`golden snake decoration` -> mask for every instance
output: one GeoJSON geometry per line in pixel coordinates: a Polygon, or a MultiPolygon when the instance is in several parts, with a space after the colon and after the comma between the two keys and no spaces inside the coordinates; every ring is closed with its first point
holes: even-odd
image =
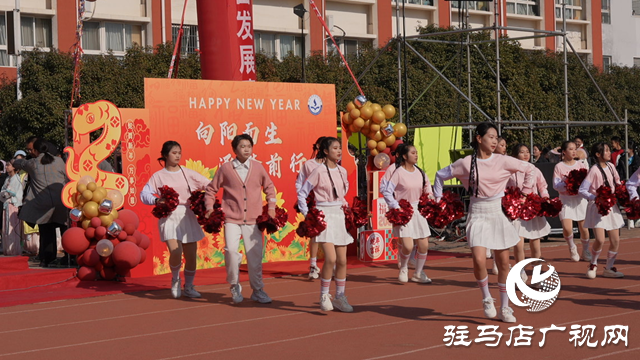
{"type": "Polygon", "coordinates": [[[73,195],[75,194],[78,180],[84,176],[89,175],[95,179],[97,185],[109,190],[117,189],[126,197],[128,190],[128,182],[126,177],[120,174],[103,171],[99,169],[98,165],[112,154],[120,143],[122,126],[120,110],[112,102],[101,100],[96,102],[82,105],[75,111],[72,124],[74,140],[74,147],[68,147],[64,149],[68,156],[66,167],[67,175],[70,181],[65,185],[62,195],[63,203],[69,208],[74,208],[73,195]],[[102,129],[100,137],[90,144],[89,136],[92,132],[102,129]]]}

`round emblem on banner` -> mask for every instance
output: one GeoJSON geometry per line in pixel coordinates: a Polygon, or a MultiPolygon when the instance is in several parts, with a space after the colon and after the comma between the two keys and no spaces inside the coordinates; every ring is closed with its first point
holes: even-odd
{"type": "Polygon", "coordinates": [[[309,98],[308,103],[308,108],[310,112],[314,115],[319,115],[321,112],[323,108],[323,104],[322,100],[319,96],[314,94],[309,98]]]}
{"type": "Polygon", "coordinates": [[[385,246],[384,240],[379,233],[375,232],[368,236],[366,244],[366,249],[367,253],[371,259],[375,259],[379,258],[382,254],[385,246]]]}

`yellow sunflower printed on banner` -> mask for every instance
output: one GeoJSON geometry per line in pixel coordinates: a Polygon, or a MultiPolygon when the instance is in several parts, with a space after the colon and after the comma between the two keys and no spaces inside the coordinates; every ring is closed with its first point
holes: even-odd
{"type": "Polygon", "coordinates": [[[217,166],[211,169],[207,167],[199,160],[188,159],[185,164],[185,168],[193,170],[199,173],[205,177],[210,180],[212,180],[218,168],[218,166],[217,166]]]}

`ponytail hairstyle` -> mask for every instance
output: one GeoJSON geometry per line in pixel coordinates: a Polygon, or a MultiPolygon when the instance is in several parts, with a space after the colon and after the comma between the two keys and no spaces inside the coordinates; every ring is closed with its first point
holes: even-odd
{"type": "MultiPolygon", "coordinates": [[[[393,153],[396,159],[395,164],[396,170],[403,165],[406,161],[404,156],[407,155],[411,148],[415,148],[415,145],[402,143],[396,147],[396,149],[393,153]]],[[[416,164],[413,165],[421,172],[422,178],[422,188],[424,188],[426,184],[426,176],[423,170],[416,164]]]]}
{"type": "Polygon", "coordinates": [[[477,168],[477,156],[479,144],[477,138],[478,136],[483,137],[487,133],[489,129],[493,129],[498,131],[497,127],[491,122],[484,122],[476,127],[471,145],[474,151],[473,151],[470,168],[468,193],[472,196],[478,196],[478,185],[480,180],[479,175],[477,168]]]}
{"type": "Polygon", "coordinates": [[[181,146],[178,142],[170,140],[165,142],[162,147],[161,153],[161,157],[157,159],[160,165],[164,167],[166,164],[166,160],[173,147],[177,146],[177,147],[181,148],[181,146]]]}
{"type": "MultiPolygon", "coordinates": [[[[320,142],[316,156],[316,159],[326,159],[327,155],[326,150],[327,153],[334,142],[339,142],[338,138],[332,137],[324,137],[320,142]]],[[[326,162],[324,164],[327,170],[327,173],[331,183],[333,190],[333,194],[336,199],[339,197],[334,182],[332,178],[331,173],[326,162]]],[[[342,180],[344,187],[345,195],[347,191],[346,185],[347,187],[347,181],[343,177],[342,172],[338,171],[342,180]]]]}
{"type": "Polygon", "coordinates": [[[318,155],[319,153],[319,149],[322,142],[325,138],[326,137],[322,136],[317,139],[313,146],[313,149],[312,153],[311,158],[319,158],[318,155]]]}
{"type": "MultiPolygon", "coordinates": [[[[603,142],[598,142],[592,146],[591,150],[591,154],[594,160],[593,162],[593,166],[597,166],[601,173],[606,186],[611,187],[607,177],[603,169],[600,165],[600,161],[596,154],[599,153],[602,158],[604,155],[605,147],[608,147],[609,145],[603,142]]],[[[613,177],[613,172],[610,163],[607,163],[607,166],[613,177]]],[[[614,190],[616,189],[611,189],[614,190]]]]}
{"type": "Polygon", "coordinates": [[[50,152],[47,143],[44,139],[40,138],[33,143],[33,146],[34,150],[41,154],[45,154],[44,155],[39,162],[43,165],[47,165],[50,164],[54,162],[54,158],[52,154],[50,152]]]}
{"type": "Polygon", "coordinates": [[[515,158],[518,158],[519,153],[522,147],[527,147],[527,149],[528,149],[527,145],[520,143],[519,143],[512,147],[511,153],[510,155],[515,158]]]}

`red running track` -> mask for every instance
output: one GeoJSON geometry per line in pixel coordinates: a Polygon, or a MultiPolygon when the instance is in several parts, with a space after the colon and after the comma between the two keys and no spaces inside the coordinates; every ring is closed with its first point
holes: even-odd
{"type": "MultiPolygon", "coordinates": [[[[265,289],[274,300],[269,306],[251,302],[248,283],[244,282],[245,302],[232,306],[227,285],[198,286],[202,299],[171,299],[167,289],[0,308],[0,359],[211,359],[215,358],[306,359],[495,359],[502,357],[525,359],[639,359],[640,353],[640,239],[622,240],[616,267],[626,275],[624,279],[606,279],[601,277],[604,262],[601,258],[597,279],[592,280],[585,278],[587,264],[568,262],[566,246],[543,248],[543,256],[556,267],[563,284],[559,299],[552,307],[540,313],[530,313],[515,307],[516,324],[506,324],[494,319],[484,319],[480,293],[472,276],[470,258],[440,259],[427,262],[427,273],[434,281],[431,285],[397,284],[398,269],[393,265],[374,268],[363,267],[349,270],[346,293],[356,312],[349,314],[336,312],[324,313],[319,310],[319,281],[310,282],[301,277],[267,278],[265,289]],[[469,326],[471,340],[477,338],[479,325],[497,325],[503,336],[498,347],[492,348],[476,343],[469,346],[445,346],[443,339],[446,325],[469,326]],[[594,338],[598,343],[596,348],[576,347],[570,341],[570,327],[574,324],[596,326],[594,338]],[[506,346],[510,327],[519,324],[536,328],[530,346],[506,346]],[[605,325],[629,325],[628,346],[622,344],[601,346],[605,325]],[[544,347],[540,348],[541,333],[536,330],[552,325],[568,327],[564,332],[548,332],[544,347]]],[[[497,297],[496,276],[490,275],[492,296],[497,297]]]]}

